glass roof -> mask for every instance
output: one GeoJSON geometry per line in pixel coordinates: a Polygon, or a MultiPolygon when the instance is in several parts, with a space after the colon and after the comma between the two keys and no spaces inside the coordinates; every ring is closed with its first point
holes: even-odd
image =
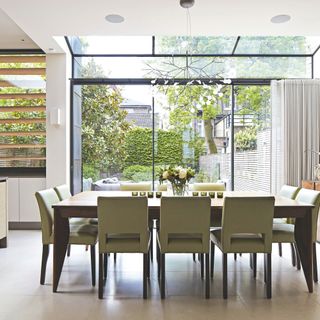
{"type": "Polygon", "coordinates": [[[83,37],[67,37],[73,54],[86,55],[119,55],[124,54],[135,55],[139,55],[143,54],[147,55],[156,54],[164,55],[185,54],[188,50],[188,54],[223,55],[314,55],[320,44],[320,37],[290,36],[254,36],[212,37],[200,36],[196,37],[176,36],[154,36],[154,45],[152,36],[87,36],[83,37]]]}

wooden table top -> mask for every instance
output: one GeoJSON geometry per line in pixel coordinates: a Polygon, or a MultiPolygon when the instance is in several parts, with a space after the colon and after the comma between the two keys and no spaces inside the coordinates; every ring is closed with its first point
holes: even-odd
{"type": "MultiPolygon", "coordinates": [[[[54,205],[53,204],[53,208],[90,207],[97,207],[97,197],[120,196],[132,196],[132,191],[85,191],[73,196],[54,205]]],[[[308,204],[283,197],[279,196],[275,196],[275,207],[279,207],[283,208],[287,207],[291,208],[311,208],[315,206],[308,204]]],[[[233,191],[223,191],[224,196],[241,197],[271,196],[270,194],[262,192],[255,192],[233,191]]],[[[148,198],[148,208],[159,208],[161,199],[153,197],[154,198],[148,198]]],[[[211,201],[211,206],[217,208],[223,208],[223,198],[212,198],[211,201]]],[[[162,192],[162,195],[165,196],[167,192],[162,192]]],[[[192,197],[192,191],[188,194],[192,197]]]]}

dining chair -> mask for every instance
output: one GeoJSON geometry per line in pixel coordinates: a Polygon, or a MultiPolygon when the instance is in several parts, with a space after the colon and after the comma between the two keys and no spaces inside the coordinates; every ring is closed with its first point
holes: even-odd
{"type": "MultiPolygon", "coordinates": [[[[152,191],[152,184],[148,182],[141,182],[139,183],[120,183],[120,190],[123,191],[146,191],[144,192],[152,191]]],[[[151,241],[150,252],[152,262],[153,260],[153,247],[154,239],[153,241],[154,236],[153,233],[154,225],[154,221],[155,220],[151,219],[149,221],[149,229],[151,236],[151,241]]],[[[116,253],[114,256],[116,261],[116,253]]]]}
{"type": "Polygon", "coordinates": [[[272,240],[272,228],[274,212],[274,197],[264,196],[266,197],[233,197],[225,196],[222,215],[222,226],[211,231],[211,276],[213,277],[214,268],[215,246],[216,244],[223,253],[223,296],[226,300],[228,295],[227,273],[227,257],[228,253],[249,253],[251,254],[264,253],[264,267],[265,279],[267,290],[267,298],[271,298],[271,262],[272,240]]]}
{"type": "Polygon", "coordinates": [[[152,191],[152,184],[148,182],[134,183],[126,183],[122,182],[124,183],[120,183],[120,190],[123,191],[152,191]]]}
{"type": "Polygon", "coordinates": [[[99,299],[103,299],[104,282],[107,278],[107,265],[108,253],[143,253],[143,298],[147,299],[147,279],[150,275],[149,249],[150,243],[150,234],[148,230],[148,205],[146,197],[98,197],[98,227],[99,249],[99,299]]]}
{"type": "MultiPolygon", "coordinates": [[[[318,191],[301,188],[296,196],[295,200],[313,205],[315,206],[312,210],[312,231],[313,253],[313,270],[314,282],[318,282],[317,257],[316,251],[317,231],[317,223],[320,204],[320,192],[318,191]]],[[[278,223],[273,225],[273,243],[290,243],[295,245],[296,251],[297,266],[300,270],[300,262],[299,255],[295,241],[294,230],[294,224],[288,223],[278,223]]]]}
{"type": "MultiPolygon", "coordinates": [[[[73,196],[72,195],[69,186],[66,184],[62,184],[64,185],[61,185],[54,187],[54,189],[58,196],[60,201],[62,201],[68,199],[73,196]]],[[[85,224],[90,223],[96,225],[98,224],[97,219],[93,218],[92,219],[84,218],[69,218],[69,222],[72,224],[85,224]]],[[[67,255],[69,258],[71,250],[71,246],[70,243],[68,246],[67,255]]],[[[87,247],[86,245],[86,251],[88,248],[87,247]]]]}
{"type": "MultiPolygon", "coordinates": [[[[169,197],[165,196],[161,198],[160,215],[160,228],[157,234],[157,249],[158,271],[158,276],[160,280],[161,299],[165,299],[165,255],[171,253],[198,253],[205,256],[205,297],[210,298],[209,256],[210,226],[211,204],[211,199],[208,197],[169,197]]],[[[203,270],[201,267],[201,277],[203,277],[203,270]]]]}
{"type": "MultiPolygon", "coordinates": [[[[224,191],[226,190],[225,185],[224,183],[194,183],[192,187],[192,190],[195,191],[207,191],[205,192],[212,191],[224,191]]],[[[211,220],[211,227],[221,227],[221,217],[214,214],[211,220]]],[[[201,257],[198,257],[199,261],[200,259],[201,264],[203,264],[203,260],[201,260],[201,257]]],[[[195,254],[193,254],[193,259],[195,262],[195,254]]],[[[235,258],[236,260],[236,256],[235,254],[235,258]]]]}
{"type": "Polygon", "coordinates": [[[192,186],[192,190],[195,191],[225,191],[225,184],[223,183],[194,183],[192,186]]]}
{"type": "MultiPolygon", "coordinates": [[[[40,213],[41,222],[42,238],[43,247],[41,267],[40,284],[44,284],[45,282],[46,267],[49,253],[49,245],[53,244],[54,238],[53,228],[54,212],[52,206],[60,201],[60,200],[54,189],[47,189],[35,193],[40,213]]],[[[92,285],[95,286],[95,245],[97,241],[97,227],[88,223],[84,224],[78,224],[80,223],[70,224],[69,244],[76,245],[89,245],[91,248],[90,252],[91,254],[91,265],[92,285]]]]}
{"type": "MultiPolygon", "coordinates": [[[[285,197],[291,199],[295,199],[298,193],[301,188],[299,187],[292,186],[288,185],[283,185],[280,190],[279,193],[280,196],[285,197]]],[[[291,248],[292,263],[294,267],[297,263],[296,259],[297,255],[297,250],[294,244],[290,242],[291,248]]],[[[294,224],[294,219],[290,218],[289,219],[275,218],[272,223],[289,223],[294,224]]],[[[282,243],[278,243],[279,255],[281,258],[282,254],[282,243]]]]}

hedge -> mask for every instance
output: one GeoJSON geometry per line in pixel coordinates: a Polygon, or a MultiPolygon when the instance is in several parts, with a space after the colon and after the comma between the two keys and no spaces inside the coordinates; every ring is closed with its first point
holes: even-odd
{"type": "MultiPolygon", "coordinates": [[[[125,166],[139,165],[144,166],[152,166],[152,128],[134,128],[127,133],[125,141],[125,145],[127,156],[125,162],[125,166]]],[[[155,131],[155,164],[181,164],[183,160],[183,142],[181,134],[171,130],[163,130],[159,129],[155,131]]]]}

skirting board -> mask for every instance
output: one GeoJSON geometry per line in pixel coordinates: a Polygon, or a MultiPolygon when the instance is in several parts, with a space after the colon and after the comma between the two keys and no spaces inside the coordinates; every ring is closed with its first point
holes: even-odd
{"type": "Polygon", "coordinates": [[[39,222],[9,222],[9,230],[40,230],[41,228],[41,223],[39,222]]]}

